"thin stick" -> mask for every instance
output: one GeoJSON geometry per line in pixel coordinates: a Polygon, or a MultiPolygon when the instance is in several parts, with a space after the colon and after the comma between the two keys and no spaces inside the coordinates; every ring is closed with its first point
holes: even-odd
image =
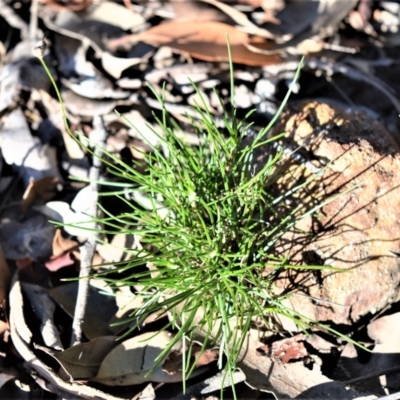
{"type": "Polygon", "coordinates": [[[30,13],[29,35],[29,40],[33,43],[37,41],[39,39],[38,34],[38,0],[32,0],[31,4],[30,13]]]}
{"type": "MultiPolygon", "coordinates": [[[[71,346],[81,343],[82,333],[82,329],[89,292],[89,286],[91,267],[96,245],[97,233],[92,233],[84,244],[80,246],[81,262],[79,285],[72,327],[71,346]]],[[[94,146],[93,165],[90,170],[89,178],[90,178],[91,197],[88,212],[89,215],[96,218],[98,210],[97,204],[98,198],[98,184],[101,162],[102,150],[105,146],[105,142],[107,134],[100,116],[95,116],[93,120],[93,129],[92,133],[94,146]]],[[[95,229],[97,225],[94,221],[91,229],[95,229]]]]}

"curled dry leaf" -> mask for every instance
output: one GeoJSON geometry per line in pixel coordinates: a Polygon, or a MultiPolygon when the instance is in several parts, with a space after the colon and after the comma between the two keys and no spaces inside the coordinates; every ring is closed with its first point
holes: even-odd
{"type": "Polygon", "coordinates": [[[10,328],[13,344],[19,354],[26,362],[26,366],[28,370],[35,370],[37,375],[41,378],[44,386],[50,391],[63,394],[62,398],[75,398],[93,400],[93,399],[104,400],[121,400],[121,397],[116,397],[89,386],[75,383],[70,383],[63,380],[32,351],[31,346],[33,336],[25,320],[24,309],[24,300],[21,289],[21,285],[18,272],[14,276],[10,292],[10,328]]]}
{"type": "MultiPolygon", "coordinates": [[[[104,70],[116,79],[120,78],[123,71],[131,66],[136,65],[146,60],[152,54],[151,50],[142,57],[124,58],[116,57],[104,50],[103,41],[103,36],[100,32],[109,31],[112,26],[112,31],[120,29],[118,36],[129,26],[131,30],[144,22],[143,17],[139,13],[134,13],[120,5],[110,2],[102,2],[96,7],[91,7],[89,12],[79,16],[75,13],[66,9],[58,12],[54,19],[49,14],[44,12],[41,16],[47,28],[55,31],[64,36],[67,36],[79,40],[83,43],[88,44],[93,48],[97,56],[101,59],[104,70]],[[99,25],[103,25],[104,29],[99,29],[99,25]]],[[[99,112],[98,109],[96,115],[102,115],[109,112],[99,112]]],[[[64,99],[67,106],[70,103],[64,99]]],[[[116,107],[112,106],[110,111],[116,107]]]]}
{"type": "Polygon", "coordinates": [[[78,192],[70,206],[68,203],[60,201],[54,201],[46,203],[46,208],[52,210],[56,217],[57,221],[61,220],[65,225],[64,230],[71,235],[84,239],[94,234],[95,233],[91,231],[93,222],[93,218],[90,213],[90,207],[93,202],[92,193],[90,186],[86,186],[78,192]]]}
{"type": "Polygon", "coordinates": [[[110,351],[118,344],[116,336],[101,336],[89,342],[79,344],[61,352],[57,352],[42,346],[35,346],[50,355],[58,361],[61,366],[68,375],[71,380],[85,380],[95,377],[103,360],[110,351]]]}
{"type": "Polygon", "coordinates": [[[21,207],[23,214],[30,210],[33,205],[38,203],[42,204],[54,198],[58,190],[58,186],[60,182],[60,178],[53,176],[47,176],[37,180],[30,178],[28,186],[25,191],[23,198],[21,207]]]}
{"type": "MultiPolygon", "coordinates": [[[[171,383],[172,382],[178,382],[182,380],[182,375],[181,371],[171,374],[164,371],[162,367],[162,363],[149,374],[155,365],[155,360],[173,339],[173,335],[169,332],[165,331],[159,332],[148,332],[127,340],[121,343],[110,352],[103,361],[97,376],[90,380],[110,386],[124,386],[140,384],[147,381],[171,383]]],[[[171,351],[179,351],[182,347],[182,341],[179,341],[172,346],[171,351]]]]}
{"type": "Polygon", "coordinates": [[[227,37],[229,40],[233,62],[238,63],[255,66],[271,65],[280,63],[282,60],[278,55],[266,55],[254,53],[247,49],[246,44],[248,41],[248,34],[239,30],[232,26],[217,21],[195,22],[181,22],[171,21],[153,27],[145,31],[138,34],[130,35],[109,41],[108,46],[112,49],[139,41],[143,41],[156,46],[165,45],[179,51],[186,52],[192,56],[203,60],[225,62],[229,61],[229,57],[227,49],[227,37]]]}
{"type": "Polygon", "coordinates": [[[38,179],[51,175],[59,175],[58,167],[55,159],[52,155],[53,152],[51,146],[44,146],[37,137],[32,136],[30,129],[25,116],[21,108],[17,108],[10,112],[2,125],[1,138],[1,146],[3,158],[7,164],[12,165],[14,169],[20,173],[25,185],[29,184],[31,178],[38,179]]]}

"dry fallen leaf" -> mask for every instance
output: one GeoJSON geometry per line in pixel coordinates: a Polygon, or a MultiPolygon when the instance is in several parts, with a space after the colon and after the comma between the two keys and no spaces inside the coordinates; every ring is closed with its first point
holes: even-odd
{"type": "MultiPolygon", "coordinates": [[[[219,349],[215,348],[206,350],[202,352],[202,346],[194,343],[192,350],[193,355],[192,362],[196,360],[195,367],[199,367],[207,365],[218,360],[219,356],[219,349]]],[[[182,371],[182,351],[172,351],[165,360],[162,367],[164,371],[170,374],[174,374],[179,371],[182,371]]]]}
{"type": "MultiPolygon", "coordinates": [[[[162,362],[151,374],[147,374],[155,367],[155,360],[173,339],[173,335],[165,330],[160,332],[148,332],[127,340],[121,343],[110,352],[103,361],[101,365],[97,376],[90,380],[110,386],[123,386],[134,385],[149,381],[156,382],[179,382],[183,379],[181,371],[171,374],[165,372],[162,368],[162,362]]],[[[172,347],[171,351],[179,351],[183,345],[180,340],[172,347]]]]}
{"type": "MultiPolygon", "coordinates": [[[[114,316],[118,309],[115,301],[115,297],[102,294],[101,291],[93,286],[94,278],[91,282],[85,317],[83,324],[83,331],[86,337],[90,340],[100,336],[112,335],[113,332],[110,330],[108,321],[114,316]]],[[[48,292],[51,296],[68,314],[72,316],[75,310],[76,299],[78,290],[78,282],[75,281],[64,284],[48,290],[48,292]]]]}
{"type": "Polygon", "coordinates": [[[116,336],[102,336],[88,342],[79,344],[61,352],[57,352],[42,346],[35,346],[55,358],[60,364],[71,380],[85,380],[93,377],[97,374],[102,361],[109,352],[118,344],[116,336]]]}
{"type": "Polygon", "coordinates": [[[25,116],[21,108],[16,108],[8,115],[2,127],[1,136],[1,147],[3,157],[6,163],[13,166],[21,175],[26,186],[29,184],[31,177],[38,180],[46,176],[60,176],[58,169],[57,162],[52,155],[52,151],[50,146],[46,146],[42,144],[38,137],[32,135],[25,116]]]}
{"type": "Polygon", "coordinates": [[[66,394],[72,394],[67,397],[92,400],[94,399],[103,400],[121,400],[121,397],[112,396],[110,393],[104,393],[100,390],[89,386],[76,383],[70,383],[63,380],[48,366],[38,357],[38,354],[33,352],[31,347],[33,335],[25,320],[24,307],[24,302],[18,273],[16,273],[11,285],[10,296],[10,328],[13,344],[19,354],[25,361],[25,366],[28,372],[33,372],[42,378],[44,386],[47,390],[59,393],[63,393],[63,398],[67,398],[66,394]]]}
{"type": "Polygon", "coordinates": [[[192,56],[203,60],[223,62],[229,61],[227,46],[227,37],[229,40],[233,62],[238,63],[255,66],[261,66],[281,63],[282,59],[277,55],[266,55],[254,53],[247,49],[246,44],[248,41],[248,34],[230,25],[215,21],[197,22],[183,22],[169,21],[151,28],[141,33],[122,37],[118,39],[111,40],[107,43],[111,49],[115,49],[119,47],[133,42],[142,41],[157,46],[163,45],[168,46],[176,50],[188,53],[192,56]]]}
{"type": "Polygon", "coordinates": [[[275,35],[267,30],[259,27],[251,22],[248,18],[246,14],[240,11],[236,8],[232,6],[217,0],[201,0],[204,2],[211,4],[219,9],[225,13],[240,26],[240,28],[253,35],[257,35],[264,38],[275,39],[275,35]]]}
{"type": "Polygon", "coordinates": [[[39,323],[39,328],[44,342],[46,346],[59,350],[63,350],[63,346],[59,334],[58,330],[54,322],[54,316],[56,305],[44,288],[38,285],[23,282],[22,287],[25,294],[39,323]]]}

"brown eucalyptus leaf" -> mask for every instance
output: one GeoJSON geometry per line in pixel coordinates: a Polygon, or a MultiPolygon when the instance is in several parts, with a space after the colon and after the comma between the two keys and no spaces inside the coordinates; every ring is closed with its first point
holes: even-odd
{"type": "Polygon", "coordinates": [[[227,49],[227,37],[229,40],[233,62],[256,66],[276,64],[282,61],[280,57],[276,55],[267,55],[254,53],[247,49],[246,44],[248,41],[248,34],[230,25],[215,21],[195,22],[183,22],[169,21],[151,28],[138,34],[131,35],[108,41],[109,48],[116,48],[133,42],[142,41],[157,46],[163,45],[168,46],[176,50],[188,53],[192,56],[203,60],[210,61],[225,62],[229,61],[229,57],[227,49]]]}
{"type": "Polygon", "coordinates": [[[42,346],[35,346],[55,358],[72,380],[86,380],[95,377],[103,360],[110,351],[118,344],[116,336],[101,336],[89,342],[79,344],[61,352],[57,352],[42,346]]]}
{"type": "MultiPolygon", "coordinates": [[[[140,384],[148,381],[169,383],[174,382],[178,382],[182,380],[182,372],[178,371],[172,374],[165,372],[162,368],[162,362],[158,365],[152,373],[148,374],[155,367],[155,360],[174,338],[170,332],[164,331],[159,332],[148,332],[127,340],[121,343],[110,352],[103,361],[96,377],[89,380],[111,386],[124,386],[140,384]]],[[[179,351],[182,347],[182,341],[180,340],[172,346],[171,351],[179,351]]]]}

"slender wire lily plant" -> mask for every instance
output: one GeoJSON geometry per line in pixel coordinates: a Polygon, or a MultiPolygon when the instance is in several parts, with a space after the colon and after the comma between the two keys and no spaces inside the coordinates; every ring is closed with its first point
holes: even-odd
{"type": "MultiPolygon", "coordinates": [[[[309,329],[315,322],[284,305],[284,300],[291,294],[277,295],[274,289],[275,277],[285,269],[335,269],[328,266],[289,265],[287,258],[277,258],[272,251],[274,244],[302,218],[315,213],[337,196],[307,210],[301,205],[282,216],[276,210],[294,190],[274,197],[267,189],[283,151],[271,151],[261,169],[256,173],[252,162],[255,149],[276,141],[278,137],[267,138],[267,134],[280,115],[291,93],[290,89],[272,121],[256,135],[249,145],[242,146],[251,125],[251,112],[244,120],[238,121],[234,108],[227,109],[222,100],[224,132],[219,129],[198,88],[192,84],[200,100],[194,108],[199,118],[191,119],[192,128],[199,138],[197,147],[186,144],[178,133],[180,129],[168,113],[164,105],[164,96],[152,89],[162,108],[161,116],[154,115],[162,131],[153,131],[159,142],[155,144],[143,135],[141,139],[151,147],[151,151],[143,154],[146,170],[127,163],[106,152],[108,169],[125,186],[118,192],[113,193],[128,205],[129,211],[114,216],[104,209],[104,217],[100,220],[105,232],[134,234],[140,245],[135,249],[125,249],[130,258],[123,266],[112,270],[123,272],[120,279],[106,275],[100,275],[111,285],[126,285],[135,286],[137,294],[144,298],[142,303],[129,318],[136,322],[134,328],[140,328],[150,314],[167,311],[170,319],[166,327],[176,332],[173,340],[155,362],[162,362],[178,340],[185,339],[189,345],[182,357],[184,377],[189,377],[194,368],[192,345],[194,337],[201,332],[203,339],[203,352],[209,344],[219,346],[220,352],[219,366],[232,378],[243,344],[253,320],[262,320],[269,326],[271,314],[291,318],[303,331],[309,329]],[[272,267],[275,272],[266,279],[262,272],[272,267]]],[[[42,62],[55,88],[61,104],[63,99],[42,57],[42,62]]],[[[356,344],[353,340],[325,325],[316,324],[356,344]]],[[[231,106],[234,106],[233,71],[231,62],[231,106]]],[[[300,63],[291,87],[298,79],[302,64],[300,63]]],[[[295,190],[299,190],[310,181],[298,185],[295,190]]]]}

